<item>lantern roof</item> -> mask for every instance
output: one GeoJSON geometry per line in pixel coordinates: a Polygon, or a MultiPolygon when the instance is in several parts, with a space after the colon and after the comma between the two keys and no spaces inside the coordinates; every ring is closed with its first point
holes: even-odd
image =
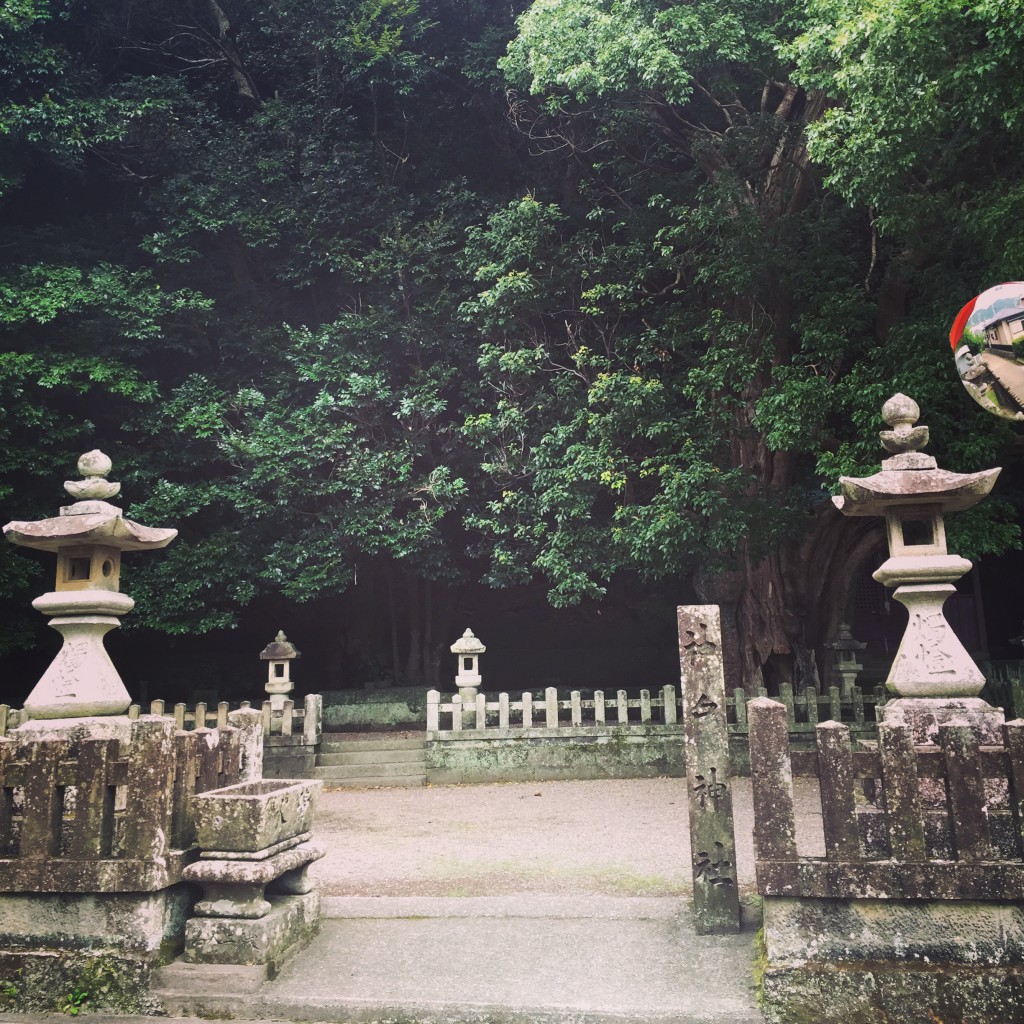
{"type": "Polygon", "coordinates": [[[458,655],[478,655],[486,652],[486,648],[473,633],[472,630],[467,628],[462,637],[455,642],[450,648],[452,653],[458,655]]]}
{"type": "Polygon", "coordinates": [[[119,494],[120,484],[105,480],[112,467],[111,460],[98,449],[79,457],[78,468],[83,480],[65,482],[65,489],[71,497],[79,499],[74,504],[62,507],[59,516],[36,521],[13,521],[2,527],[7,539],[20,546],[55,552],[72,544],[101,544],[121,550],[147,550],[163,548],[177,536],[177,530],[147,527],[125,518],[121,509],[104,500],[119,494]]]}
{"type": "Polygon", "coordinates": [[[886,402],[882,410],[883,419],[894,429],[880,432],[882,445],[893,456],[883,460],[881,471],[869,477],[840,477],[841,494],[831,499],[838,509],[847,516],[879,516],[896,506],[911,506],[933,507],[942,512],[960,511],[972,507],[989,494],[1001,470],[997,468],[966,474],[939,469],[934,457],[920,451],[929,441],[928,427],[915,425],[920,415],[918,404],[905,395],[896,394],[886,402]]]}
{"type": "Polygon", "coordinates": [[[301,653],[287,638],[283,631],[278,631],[274,641],[267,645],[259,655],[260,660],[282,661],[295,659],[301,657],[301,653]]]}

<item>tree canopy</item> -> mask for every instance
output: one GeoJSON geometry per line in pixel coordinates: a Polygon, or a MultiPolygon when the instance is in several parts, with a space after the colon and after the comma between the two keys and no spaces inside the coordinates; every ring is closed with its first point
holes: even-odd
{"type": "MultiPolygon", "coordinates": [[[[844,614],[850,576],[877,543],[877,532],[838,518],[827,499],[839,475],[875,465],[878,408],[897,389],[917,398],[950,469],[991,464],[1013,432],[975,408],[958,383],[943,337],[958,306],[990,283],[1024,276],[1019,254],[1024,73],[1017,62],[1023,25],[1018,2],[705,0],[541,0],[517,7],[478,0],[109,0],[21,0],[0,10],[0,429],[4,430],[0,497],[11,519],[53,514],[54,486],[85,447],[108,450],[141,522],[180,527],[180,541],[130,574],[141,627],[174,635],[224,629],[266,594],[295,603],[342,594],[368,573],[381,580],[382,660],[408,682],[434,682],[457,594],[466,587],[509,588],[542,579],[552,606],[601,601],[624,574],[723,604],[737,683],[815,679],[815,652],[844,614]]],[[[6,650],[33,641],[27,604],[44,579],[38,564],[6,547],[0,555],[0,589],[9,602],[6,650]]],[[[1004,497],[960,518],[958,549],[973,556],[1017,543],[1016,511],[1004,497]]]]}

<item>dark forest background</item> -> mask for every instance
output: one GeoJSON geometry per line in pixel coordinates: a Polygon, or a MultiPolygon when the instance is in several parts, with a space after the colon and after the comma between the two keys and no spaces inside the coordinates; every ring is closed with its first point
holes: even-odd
{"type": "MultiPolygon", "coordinates": [[[[243,697],[263,683],[257,653],[282,627],[306,655],[294,673],[305,689],[444,684],[454,670],[447,648],[468,624],[488,646],[484,685],[660,685],[673,679],[675,604],[721,603],[734,685],[812,684],[824,676],[824,643],[852,613],[859,581],[881,558],[879,524],[841,518],[828,501],[839,475],[877,468],[881,402],[900,389],[920,402],[941,466],[962,470],[1005,464],[996,499],[950,522],[952,549],[973,558],[1018,546],[1021,453],[1015,428],[978,409],[959,383],[945,336],[960,305],[994,282],[1024,278],[1024,12],[1019,2],[692,0],[513,0],[7,0],[0,12],[0,509],[3,522],[55,515],[79,453],[98,446],[113,458],[128,517],[181,531],[167,552],[127,557],[121,584],[138,605],[108,644],[131,689],[174,700],[199,687],[243,697]]],[[[29,601],[51,586],[52,558],[0,547],[0,699],[19,704],[57,645],[29,601]]],[[[1004,649],[1019,616],[1016,555],[982,561],[996,615],[987,646],[1004,649]]]]}

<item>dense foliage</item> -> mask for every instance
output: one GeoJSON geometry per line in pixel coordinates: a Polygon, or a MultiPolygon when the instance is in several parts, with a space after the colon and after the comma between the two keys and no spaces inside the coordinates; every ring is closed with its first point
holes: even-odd
{"type": "MultiPolygon", "coordinates": [[[[174,635],[227,628],[261,594],[298,602],[340,595],[368,574],[385,583],[373,595],[391,631],[380,660],[408,682],[433,681],[460,586],[512,587],[542,578],[553,606],[601,600],[624,574],[669,581],[724,605],[743,683],[814,675],[814,651],[843,615],[850,577],[878,537],[836,517],[827,499],[838,474],[876,462],[877,409],[896,388],[916,396],[951,469],[991,464],[1012,429],[975,409],[958,383],[942,338],[958,305],[992,281],[1021,276],[1022,22],[1018,2],[923,0],[787,3],[768,0],[538,0],[522,11],[482,0],[115,0],[18,0],[0,8],[0,386],[4,520],[53,514],[54,481],[68,475],[76,452],[99,445],[113,457],[137,519],[182,530],[167,553],[131,570],[143,625],[174,635]]],[[[32,640],[23,609],[44,578],[37,562],[0,549],[0,589],[10,600],[8,650],[32,640]]],[[[997,502],[963,520],[957,544],[967,554],[1004,549],[1018,537],[1013,509],[997,502]]]]}

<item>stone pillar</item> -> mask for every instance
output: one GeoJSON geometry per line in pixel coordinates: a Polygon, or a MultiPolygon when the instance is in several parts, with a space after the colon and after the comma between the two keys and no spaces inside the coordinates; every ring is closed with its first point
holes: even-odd
{"type": "Polygon", "coordinates": [[[696,930],[698,934],[716,934],[740,931],[740,919],[733,820],[730,785],[730,760],[726,713],[726,696],[719,613],[717,605],[703,606],[682,606],[678,608],[679,649],[684,703],[683,717],[686,747],[686,762],[696,930]]]}

